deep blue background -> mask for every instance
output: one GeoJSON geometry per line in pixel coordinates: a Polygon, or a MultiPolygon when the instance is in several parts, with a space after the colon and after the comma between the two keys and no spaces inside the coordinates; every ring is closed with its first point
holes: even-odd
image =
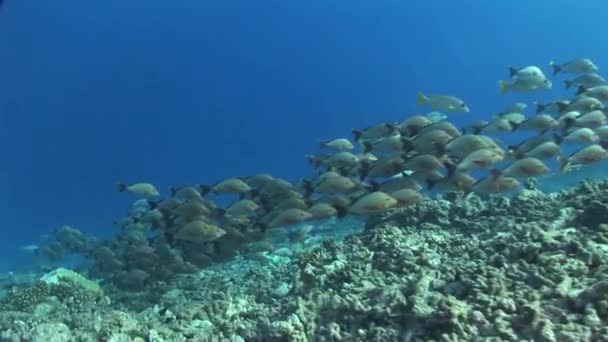
{"type": "Polygon", "coordinates": [[[515,100],[549,99],[564,94],[559,80],[550,94],[499,96],[496,81],[506,76],[506,66],[539,64],[549,73],[548,62],[584,56],[594,59],[601,69],[608,54],[604,41],[606,3],[602,1],[473,1],[266,1],[200,0],[160,1],[7,0],[0,13],[0,214],[1,219],[0,269],[21,245],[38,242],[38,236],[67,223],[90,233],[111,234],[115,229],[110,222],[124,213],[133,197],[116,192],[116,181],[150,181],[166,193],[167,186],[188,183],[211,183],[226,177],[264,172],[293,179],[310,174],[303,154],[316,152],[317,140],[348,135],[351,129],[382,121],[392,121],[429,110],[415,107],[415,91],[454,94],[466,100],[473,112],[451,116],[461,123],[489,116],[515,100]]]}

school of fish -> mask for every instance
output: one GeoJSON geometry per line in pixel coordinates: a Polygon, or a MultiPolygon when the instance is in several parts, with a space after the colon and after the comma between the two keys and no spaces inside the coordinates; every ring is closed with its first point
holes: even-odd
{"type": "MultiPolygon", "coordinates": [[[[62,227],[55,232],[56,240],[42,249],[47,256],[59,258],[64,250],[87,254],[95,260],[97,273],[119,285],[143,284],[146,280],[165,279],[174,274],[187,272],[239,255],[255,255],[273,248],[272,240],[278,236],[290,242],[304,241],[314,225],[297,223],[332,218],[340,220],[347,215],[367,216],[414,204],[425,199],[430,192],[455,191],[483,196],[505,192],[518,188],[523,181],[531,177],[542,177],[555,171],[565,172],[598,162],[608,157],[608,127],[605,105],[608,100],[608,86],[593,62],[583,58],[564,63],[550,63],[554,75],[571,75],[564,82],[565,88],[575,91],[572,97],[545,104],[536,103],[536,114],[526,115],[527,104],[515,103],[487,121],[477,121],[459,129],[447,119],[446,113],[468,113],[471,109],[463,100],[451,95],[417,93],[418,106],[430,107],[433,111],[426,115],[412,115],[398,122],[381,122],[362,129],[353,129],[351,136],[338,137],[319,143],[320,153],[305,155],[314,171],[312,176],[292,182],[267,174],[227,178],[213,184],[195,184],[172,187],[167,198],[159,198],[160,192],[150,183],[119,184],[118,189],[142,197],[135,202],[127,216],[116,221],[122,232],[114,239],[98,243],[71,227],[62,227]],[[526,131],[529,138],[507,147],[492,135],[526,131]],[[219,206],[213,200],[217,195],[235,199],[229,206],[219,206]]],[[[499,93],[548,91],[554,86],[537,65],[509,69],[508,80],[498,81],[499,93]]]]}

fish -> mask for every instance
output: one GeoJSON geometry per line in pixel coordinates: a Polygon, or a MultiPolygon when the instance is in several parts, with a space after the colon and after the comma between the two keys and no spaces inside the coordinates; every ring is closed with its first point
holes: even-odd
{"type": "Polygon", "coordinates": [[[434,153],[438,151],[441,151],[446,144],[451,141],[454,137],[447,133],[443,130],[439,129],[435,129],[424,133],[419,134],[412,138],[408,138],[404,139],[404,148],[406,152],[413,150],[421,154],[434,153]]]}
{"type": "Polygon", "coordinates": [[[458,191],[470,191],[473,185],[477,181],[472,176],[465,172],[455,171],[446,176],[440,177],[436,179],[427,179],[426,181],[428,189],[453,190],[458,191]]]}
{"type": "Polygon", "coordinates": [[[548,173],[550,170],[543,162],[542,160],[532,157],[525,157],[515,161],[510,165],[505,168],[502,172],[502,176],[505,177],[519,178],[526,177],[533,177],[548,173]]]}
{"type": "Polygon", "coordinates": [[[369,181],[372,191],[381,191],[387,193],[395,192],[396,191],[407,188],[415,190],[421,190],[421,185],[410,175],[405,174],[405,172],[402,172],[398,175],[401,177],[392,177],[382,183],[379,183],[373,180],[369,181]]]}
{"type": "Polygon", "coordinates": [[[577,128],[563,136],[556,134],[554,136],[556,143],[560,144],[564,142],[572,144],[587,144],[596,143],[599,141],[599,137],[592,129],[585,127],[577,128]]]}
{"type": "Polygon", "coordinates": [[[539,68],[534,66],[529,66],[515,71],[511,70],[511,81],[499,80],[498,83],[501,95],[510,92],[530,92],[544,90],[552,88],[552,82],[548,80],[539,68]]]}
{"type": "Polygon", "coordinates": [[[274,181],[275,180],[273,176],[269,174],[265,173],[261,173],[263,174],[259,174],[252,176],[250,176],[245,178],[245,182],[251,187],[260,188],[269,183],[274,181]]]}
{"type": "Polygon", "coordinates": [[[527,157],[535,158],[539,159],[544,160],[556,157],[561,154],[561,149],[559,145],[555,142],[551,141],[545,141],[526,151],[522,152],[516,151],[512,151],[514,158],[519,159],[527,157]]]}
{"type": "Polygon", "coordinates": [[[336,173],[332,172],[331,175],[325,176],[319,181],[314,184],[314,192],[320,193],[331,194],[336,194],[343,193],[351,191],[360,187],[360,184],[347,177],[345,177],[336,173]]]}
{"type": "Polygon", "coordinates": [[[232,204],[226,211],[227,214],[234,216],[242,216],[247,215],[261,207],[258,204],[251,200],[247,199],[242,199],[232,204]]]}
{"type": "Polygon", "coordinates": [[[452,137],[456,137],[462,135],[461,131],[455,126],[450,122],[445,120],[430,124],[423,128],[419,131],[419,135],[423,135],[432,131],[440,130],[446,133],[452,137]]]}
{"type": "Polygon", "coordinates": [[[530,130],[544,132],[559,126],[559,122],[551,116],[546,114],[538,114],[533,116],[518,124],[512,123],[515,130],[530,130]]]}
{"type": "Polygon", "coordinates": [[[365,139],[372,140],[381,138],[392,135],[397,129],[394,124],[386,123],[383,123],[372,126],[370,126],[362,130],[354,129],[351,131],[354,136],[355,141],[359,141],[361,139],[365,139]]]}
{"type": "Polygon", "coordinates": [[[119,192],[130,192],[137,195],[149,197],[159,196],[160,194],[153,184],[149,183],[136,183],[129,185],[122,183],[118,183],[119,192]]]}
{"type": "Polygon", "coordinates": [[[188,200],[201,200],[203,199],[201,195],[199,190],[197,188],[190,186],[183,186],[179,187],[170,187],[171,197],[177,197],[188,200]]]}
{"type": "Polygon", "coordinates": [[[564,118],[564,125],[566,129],[574,126],[579,127],[596,128],[602,126],[606,124],[608,120],[606,116],[602,110],[594,110],[584,114],[580,115],[576,117],[570,118],[564,118]]]}
{"type": "Polygon", "coordinates": [[[478,181],[472,186],[470,191],[479,195],[488,195],[502,192],[513,189],[519,186],[520,182],[516,178],[503,176],[498,170],[493,170],[490,175],[483,178],[478,181]]]}
{"type": "Polygon", "coordinates": [[[211,192],[218,194],[230,194],[228,193],[242,194],[251,191],[252,189],[246,182],[239,178],[229,178],[213,185],[212,186],[202,185],[199,186],[202,196],[211,192]]]}
{"type": "Polygon", "coordinates": [[[405,161],[402,167],[408,170],[427,172],[435,170],[444,169],[444,165],[442,161],[434,155],[430,154],[421,154],[405,160],[405,161]]]}
{"type": "Polygon", "coordinates": [[[568,111],[578,111],[584,113],[597,109],[603,109],[604,107],[603,103],[598,99],[594,97],[584,96],[579,96],[569,103],[560,113],[568,111]]]}
{"type": "Polygon", "coordinates": [[[21,247],[21,250],[25,252],[33,253],[37,253],[40,249],[39,245],[31,244],[30,245],[26,245],[21,247]]]}
{"type": "Polygon", "coordinates": [[[309,207],[306,211],[312,215],[312,219],[321,219],[329,217],[337,216],[338,210],[332,204],[325,202],[318,202],[309,207]]]}
{"type": "Polygon", "coordinates": [[[608,85],[599,85],[594,87],[588,88],[582,85],[579,85],[577,89],[576,95],[582,95],[588,97],[592,97],[597,99],[602,102],[608,101],[608,85]]]}
{"type": "Polygon", "coordinates": [[[442,113],[437,111],[433,111],[433,112],[428,113],[424,116],[429,119],[431,123],[433,123],[445,120],[448,116],[442,113]]]}
{"type": "Polygon", "coordinates": [[[557,63],[553,61],[549,63],[553,70],[553,76],[554,76],[561,72],[566,73],[582,73],[595,72],[599,70],[591,60],[587,58],[580,58],[569,61],[565,63],[557,63]]]}
{"type": "Polygon", "coordinates": [[[567,108],[570,103],[570,101],[566,100],[559,100],[555,101],[545,105],[537,102],[535,102],[536,108],[536,114],[558,114],[562,112],[567,109],[567,108]]]}
{"type": "Polygon", "coordinates": [[[606,83],[606,80],[600,75],[594,72],[589,72],[591,73],[586,73],[576,77],[576,78],[569,80],[564,80],[565,89],[569,89],[574,86],[582,86],[586,88],[590,88],[602,85],[606,83]]]}
{"type": "MultiPolygon", "coordinates": [[[[603,143],[608,142],[608,125],[604,125],[600,127],[595,128],[595,132],[598,136],[601,143],[602,142],[603,143]]],[[[604,147],[607,147],[603,145],[601,145],[604,147]]]]}
{"type": "Polygon", "coordinates": [[[312,214],[302,209],[296,208],[291,208],[281,212],[268,224],[268,228],[274,228],[291,225],[297,223],[307,220],[312,218],[312,214]]]}
{"type": "Polygon", "coordinates": [[[445,145],[443,153],[445,153],[450,157],[458,159],[462,159],[468,155],[472,152],[484,148],[489,148],[497,146],[490,143],[491,139],[492,138],[484,139],[484,136],[476,134],[465,134],[455,138],[445,145]]]}
{"type": "Polygon", "coordinates": [[[602,160],[608,158],[608,153],[602,146],[597,144],[593,144],[582,148],[577,151],[573,152],[569,157],[559,157],[560,165],[560,169],[562,173],[566,173],[574,168],[577,168],[581,166],[591,164],[602,160]]]}
{"type": "Polygon", "coordinates": [[[176,233],[175,238],[179,240],[183,240],[199,244],[208,242],[216,240],[225,235],[226,235],[226,231],[215,225],[208,222],[204,220],[195,220],[190,222],[185,225],[176,233]]]}
{"type": "Polygon", "coordinates": [[[516,128],[512,123],[518,124],[518,122],[509,120],[504,118],[499,117],[490,122],[486,122],[472,127],[474,134],[487,133],[502,133],[511,132],[516,128]]]}
{"type": "Polygon", "coordinates": [[[324,141],[321,142],[320,145],[321,148],[331,148],[340,151],[349,151],[354,149],[354,146],[348,139],[344,138],[336,138],[336,139],[324,141]]]}
{"type": "MultiPolygon", "coordinates": [[[[499,153],[493,148],[482,148],[474,151],[470,153],[461,161],[457,164],[455,169],[462,172],[477,169],[486,169],[490,168],[493,164],[497,163],[503,160],[504,156],[499,153]]],[[[452,169],[448,166],[449,171],[453,173],[452,169]]]]}
{"type": "Polygon", "coordinates": [[[399,135],[392,135],[394,136],[386,137],[374,140],[360,140],[361,147],[364,153],[377,153],[381,152],[386,153],[398,152],[404,149],[404,139],[399,135]]]}
{"type": "Polygon", "coordinates": [[[516,102],[514,103],[506,108],[505,107],[504,113],[523,113],[527,108],[528,107],[526,103],[520,102],[516,102]]]}
{"type": "Polygon", "coordinates": [[[415,115],[407,118],[396,124],[396,127],[400,134],[407,137],[410,137],[416,134],[423,128],[433,123],[429,118],[421,115],[415,115]]]}
{"type": "Polygon", "coordinates": [[[369,178],[373,178],[390,177],[403,171],[403,165],[404,161],[400,156],[396,156],[391,158],[384,158],[370,164],[362,163],[361,167],[359,171],[361,179],[369,178]]]}
{"type": "Polygon", "coordinates": [[[432,108],[436,110],[440,110],[446,112],[470,112],[469,108],[464,101],[454,96],[448,95],[433,95],[425,96],[422,92],[418,92],[416,104],[420,106],[428,105],[432,108]]]}
{"type": "Polygon", "coordinates": [[[380,213],[385,211],[391,208],[397,204],[397,200],[386,193],[378,191],[375,191],[364,195],[355,200],[353,204],[349,206],[347,211],[350,213],[362,215],[370,215],[380,213]]]}
{"type": "Polygon", "coordinates": [[[406,188],[406,189],[397,190],[397,191],[390,193],[390,196],[398,201],[397,205],[402,206],[406,206],[414,204],[422,200],[425,197],[417,191],[413,189],[406,188]]]}

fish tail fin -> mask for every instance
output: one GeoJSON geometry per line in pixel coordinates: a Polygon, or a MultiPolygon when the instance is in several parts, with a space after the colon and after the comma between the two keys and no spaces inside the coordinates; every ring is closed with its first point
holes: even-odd
{"type": "Polygon", "coordinates": [[[370,192],[374,192],[379,191],[381,185],[375,180],[371,180],[369,181],[370,187],[370,192]]]}
{"type": "Polygon", "coordinates": [[[360,165],[358,172],[359,174],[360,180],[366,179],[370,171],[371,165],[367,162],[361,162],[360,165]]]}
{"type": "Polygon", "coordinates": [[[427,190],[432,190],[434,188],[438,181],[429,178],[425,179],[427,190]]]}
{"type": "Polygon", "coordinates": [[[319,143],[319,147],[322,148],[328,147],[327,146],[328,141],[324,141],[322,139],[319,143]]]}
{"type": "Polygon", "coordinates": [[[175,187],[170,187],[169,189],[170,193],[170,197],[175,197],[178,189],[175,187]]]}
{"type": "Polygon", "coordinates": [[[361,137],[363,132],[359,130],[355,129],[351,129],[353,130],[351,131],[354,136],[354,140],[357,141],[359,141],[361,137]]]}
{"type": "Polygon", "coordinates": [[[368,153],[372,151],[373,147],[372,143],[368,141],[364,141],[362,142],[361,143],[362,150],[364,153],[368,153]]]}
{"type": "Polygon", "coordinates": [[[211,186],[201,184],[201,185],[198,186],[201,194],[203,196],[211,192],[212,188],[211,186]]]}
{"type": "Polygon", "coordinates": [[[123,192],[127,191],[128,187],[128,185],[124,183],[118,183],[118,190],[119,192],[123,192]]]}
{"type": "Polygon", "coordinates": [[[569,170],[570,172],[570,164],[568,160],[569,159],[562,156],[560,156],[559,155],[558,160],[560,164],[560,172],[563,174],[568,172],[569,170]]]}
{"type": "Polygon", "coordinates": [[[588,90],[585,86],[581,85],[579,85],[576,92],[576,95],[580,95],[586,93],[588,90]]]}
{"type": "Polygon", "coordinates": [[[414,148],[413,143],[413,139],[411,139],[403,136],[400,138],[402,147],[405,152],[409,152],[410,151],[414,148]]]}
{"type": "Polygon", "coordinates": [[[564,80],[565,89],[569,89],[574,83],[573,81],[569,80],[564,80]]]}
{"type": "Polygon", "coordinates": [[[560,145],[563,141],[563,136],[560,135],[556,133],[554,133],[553,136],[553,138],[556,144],[560,145]]]}
{"type": "Polygon", "coordinates": [[[418,106],[422,106],[427,104],[429,101],[428,97],[426,97],[423,93],[419,91],[417,94],[417,98],[416,103],[418,106]]]}
{"type": "Polygon", "coordinates": [[[226,216],[227,210],[224,208],[218,207],[214,209],[211,216],[214,218],[219,219],[223,218],[226,216]]]}
{"type": "Polygon", "coordinates": [[[500,91],[501,94],[505,94],[509,92],[510,88],[510,86],[509,82],[503,80],[499,80],[498,82],[500,91]]]}
{"type": "Polygon", "coordinates": [[[510,131],[514,131],[518,129],[521,124],[521,122],[509,121],[509,123],[511,127],[512,130],[510,131]]]}
{"type": "Polygon", "coordinates": [[[518,73],[519,69],[515,67],[512,66],[508,68],[510,77],[512,77],[518,73]]]}
{"type": "Polygon", "coordinates": [[[309,162],[313,167],[315,169],[319,168],[322,163],[322,159],[314,155],[305,155],[309,162]]]}
{"type": "Polygon", "coordinates": [[[502,175],[502,171],[500,169],[494,168],[490,170],[490,175],[494,181],[495,180],[497,179],[502,175]]]}
{"type": "Polygon", "coordinates": [[[314,192],[314,187],[311,180],[307,179],[303,179],[304,197],[306,198],[310,198],[310,197],[314,192]]]}
{"type": "Polygon", "coordinates": [[[556,106],[557,106],[560,113],[568,109],[569,103],[561,102],[556,102],[556,106]]]}
{"type": "Polygon", "coordinates": [[[548,106],[537,102],[533,103],[536,105],[536,114],[538,114],[545,110],[545,108],[548,106]]]}
{"type": "Polygon", "coordinates": [[[549,64],[551,65],[553,73],[551,74],[554,76],[558,74],[558,73],[562,71],[562,70],[561,66],[556,63],[552,61],[549,64]]]}
{"type": "Polygon", "coordinates": [[[575,125],[576,121],[576,119],[571,117],[568,117],[564,119],[564,126],[563,131],[565,132],[567,131],[575,125]]]}
{"type": "Polygon", "coordinates": [[[344,218],[347,214],[348,212],[348,208],[345,206],[334,204],[333,206],[336,210],[336,215],[338,219],[340,219],[344,218]]]}

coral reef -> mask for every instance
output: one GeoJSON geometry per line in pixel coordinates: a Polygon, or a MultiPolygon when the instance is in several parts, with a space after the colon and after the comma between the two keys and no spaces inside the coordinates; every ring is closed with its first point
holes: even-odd
{"type": "Polygon", "coordinates": [[[0,302],[0,339],[9,341],[40,340],[41,336],[54,336],[56,341],[72,340],[85,341],[214,341],[339,341],[599,341],[608,339],[608,182],[585,182],[575,188],[548,195],[531,188],[515,196],[482,198],[451,193],[370,218],[365,231],[349,236],[344,241],[327,240],[313,248],[260,248],[255,258],[238,256],[233,260],[187,274],[177,274],[170,280],[145,281],[128,291],[112,283],[104,284],[104,295],[96,301],[82,300],[76,311],[73,306],[78,292],[93,293],[73,284],[36,283],[33,287],[14,290],[0,302]]]}

